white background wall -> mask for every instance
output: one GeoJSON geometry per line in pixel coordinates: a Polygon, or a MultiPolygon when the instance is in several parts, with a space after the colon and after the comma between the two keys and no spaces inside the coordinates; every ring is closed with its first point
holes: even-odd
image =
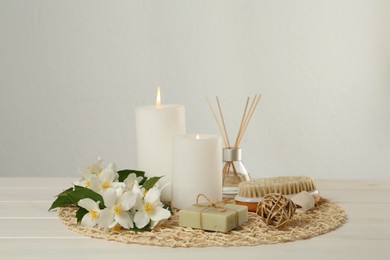
{"type": "Polygon", "coordinates": [[[144,1],[84,1],[72,0],[56,1],[0,0],[0,176],[77,176],[77,170],[100,155],[107,161],[115,161],[119,168],[136,168],[136,156],[134,121],[135,106],[154,103],[156,86],[161,84],[164,103],[185,103],[188,132],[218,133],[203,97],[220,96],[231,135],[236,133],[246,96],[260,92],[264,95],[242,142],[244,164],[255,177],[285,175],[308,175],[318,178],[390,178],[390,36],[390,1],[369,0],[297,1],[144,1]]]}

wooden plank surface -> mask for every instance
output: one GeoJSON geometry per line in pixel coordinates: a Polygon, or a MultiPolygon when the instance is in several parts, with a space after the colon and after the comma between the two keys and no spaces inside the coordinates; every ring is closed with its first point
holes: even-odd
{"type": "Polygon", "coordinates": [[[273,245],[266,245],[251,247],[225,248],[201,248],[177,249],[124,244],[110,241],[89,238],[68,230],[57,217],[56,213],[47,211],[56,194],[69,187],[76,178],[0,178],[0,259],[102,259],[124,257],[128,259],[135,257],[162,259],[182,258],[191,259],[207,258],[228,259],[246,258],[251,259],[305,259],[309,256],[316,259],[390,259],[390,187],[390,180],[316,180],[316,184],[322,195],[335,201],[344,208],[348,216],[348,220],[346,224],[335,231],[311,239],[273,245]]]}

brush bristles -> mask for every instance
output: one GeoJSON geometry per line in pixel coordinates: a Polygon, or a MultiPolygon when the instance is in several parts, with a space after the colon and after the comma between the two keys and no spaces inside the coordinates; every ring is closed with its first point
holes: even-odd
{"type": "Polygon", "coordinates": [[[308,191],[308,192],[316,190],[314,182],[311,177],[305,176],[282,176],[278,177],[257,179],[251,181],[241,182],[239,185],[238,195],[241,197],[250,198],[255,198],[262,197],[269,193],[280,193],[283,195],[296,194],[303,191],[308,191]]]}

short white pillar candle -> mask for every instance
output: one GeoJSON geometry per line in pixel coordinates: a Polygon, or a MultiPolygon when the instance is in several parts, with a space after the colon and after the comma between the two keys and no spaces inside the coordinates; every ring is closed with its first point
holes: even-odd
{"type": "Polygon", "coordinates": [[[172,188],[172,206],[181,209],[186,208],[194,204],[198,194],[204,194],[214,201],[222,200],[222,140],[220,136],[212,135],[205,135],[188,134],[175,136],[173,151],[173,165],[172,188]]]}
{"type": "MultiPolygon", "coordinates": [[[[164,176],[159,182],[160,187],[171,183],[172,173],[172,161],[173,139],[176,134],[185,134],[185,107],[182,105],[162,105],[159,103],[160,97],[158,94],[158,101],[155,106],[147,106],[137,107],[135,111],[136,119],[136,134],[137,150],[138,168],[143,171],[145,171],[147,176],[164,176]]],[[[171,201],[171,186],[167,186],[163,191],[161,197],[161,201],[171,201]]]]}

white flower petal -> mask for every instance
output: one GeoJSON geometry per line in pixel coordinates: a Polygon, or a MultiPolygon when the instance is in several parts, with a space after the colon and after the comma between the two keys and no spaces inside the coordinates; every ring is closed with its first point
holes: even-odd
{"type": "Polygon", "coordinates": [[[110,188],[109,189],[102,191],[102,196],[104,200],[104,205],[109,208],[114,206],[115,205],[117,200],[117,196],[115,190],[110,188]]]}
{"type": "Polygon", "coordinates": [[[146,193],[145,198],[144,197],[145,202],[149,202],[153,204],[160,201],[161,191],[157,188],[153,187],[146,193]]]}
{"type": "Polygon", "coordinates": [[[101,165],[102,160],[99,158],[98,157],[98,161],[90,164],[87,168],[89,172],[95,174],[99,174],[101,171],[102,170],[101,165]]]}
{"type": "Polygon", "coordinates": [[[137,194],[142,194],[141,188],[140,187],[138,183],[139,182],[135,182],[133,186],[132,191],[137,194]]]}
{"type": "Polygon", "coordinates": [[[135,225],[139,228],[143,228],[144,227],[149,223],[150,219],[149,215],[146,212],[142,210],[137,212],[136,213],[134,217],[134,221],[135,225]]]}
{"type": "Polygon", "coordinates": [[[128,229],[133,228],[134,226],[133,221],[129,213],[130,212],[121,212],[120,214],[116,214],[115,217],[115,221],[119,223],[123,228],[128,229]]]}
{"type": "Polygon", "coordinates": [[[157,222],[155,221],[151,221],[151,229],[153,229],[157,226],[162,224],[166,222],[166,220],[161,220],[157,222]]]}
{"type": "Polygon", "coordinates": [[[134,209],[139,210],[143,210],[144,204],[140,194],[136,194],[136,201],[134,206],[133,207],[134,209]]]}
{"type": "Polygon", "coordinates": [[[114,189],[125,189],[125,184],[120,182],[113,182],[112,184],[111,182],[111,187],[114,189]]]}
{"type": "Polygon", "coordinates": [[[90,186],[89,188],[94,191],[97,192],[99,192],[100,188],[99,189],[100,185],[100,181],[97,175],[92,175],[90,178],[90,186]]]}
{"type": "MultiPolygon", "coordinates": [[[[117,221],[113,221],[108,227],[108,228],[112,228],[116,226],[118,223],[117,221]]],[[[115,216],[114,217],[115,219],[115,216]]]]}
{"type": "Polygon", "coordinates": [[[136,203],[137,195],[130,191],[123,193],[123,196],[120,197],[119,202],[120,203],[123,210],[126,211],[130,210],[135,204],[136,203]]]}
{"type": "Polygon", "coordinates": [[[90,176],[93,176],[91,173],[83,171],[81,171],[81,172],[82,177],[86,180],[88,180],[92,177],[90,176]]]}
{"type": "Polygon", "coordinates": [[[150,217],[153,221],[157,221],[157,222],[163,219],[168,219],[171,215],[170,211],[161,207],[157,206],[155,207],[154,207],[153,211],[150,215],[150,217]]]}
{"type": "Polygon", "coordinates": [[[136,174],[134,173],[130,173],[127,178],[126,178],[124,182],[128,181],[135,182],[135,181],[137,178],[136,174]]]}
{"type": "Polygon", "coordinates": [[[97,202],[96,202],[89,198],[85,198],[80,200],[79,200],[77,204],[81,207],[89,211],[93,210],[98,211],[100,210],[97,202]]]}
{"type": "Polygon", "coordinates": [[[86,186],[86,182],[85,179],[81,178],[83,179],[81,179],[77,181],[73,182],[73,185],[85,187],[86,186]]]}
{"type": "Polygon", "coordinates": [[[114,221],[115,215],[111,209],[110,208],[106,208],[100,212],[98,223],[99,227],[109,227],[114,221]]]}
{"type": "Polygon", "coordinates": [[[104,168],[107,169],[108,169],[114,172],[117,172],[117,168],[115,164],[116,163],[108,163],[106,167],[104,168]]]}
{"type": "Polygon", "coordinates": [[[115,177],[115,172],[110,169],[104,168],[106,169],[103,169],[100,175],[100,178],[102,182],[108,181],[106,182],[112,183],[114,181],[115,177]]]}
{"type": "Polygon", "coordinates": [[[160,222],[153,221],[151,221],[151,229],[152,229],[160,222]]]}
{"type": "Polygon", "coordinates": [[[117,198],[121,197],[124,193],[124,190],[121,186],[120,188],[114,189],[116,193],[117,198]]]}
{"type": "Polygon", "coordinates": [[[127,188],[132,189],[136,180],[137,180],[136,174],[132,173],[128,175],[128,176],[123,182],[126,186],[127,188]]]}
{"type": "Polygon", "coordinates": [[[87,227],[93,227],[97,224],[97,220],[92,220],[91,216],[88,213],[84,215],[81,222],[81,225],[87,227]]]}

